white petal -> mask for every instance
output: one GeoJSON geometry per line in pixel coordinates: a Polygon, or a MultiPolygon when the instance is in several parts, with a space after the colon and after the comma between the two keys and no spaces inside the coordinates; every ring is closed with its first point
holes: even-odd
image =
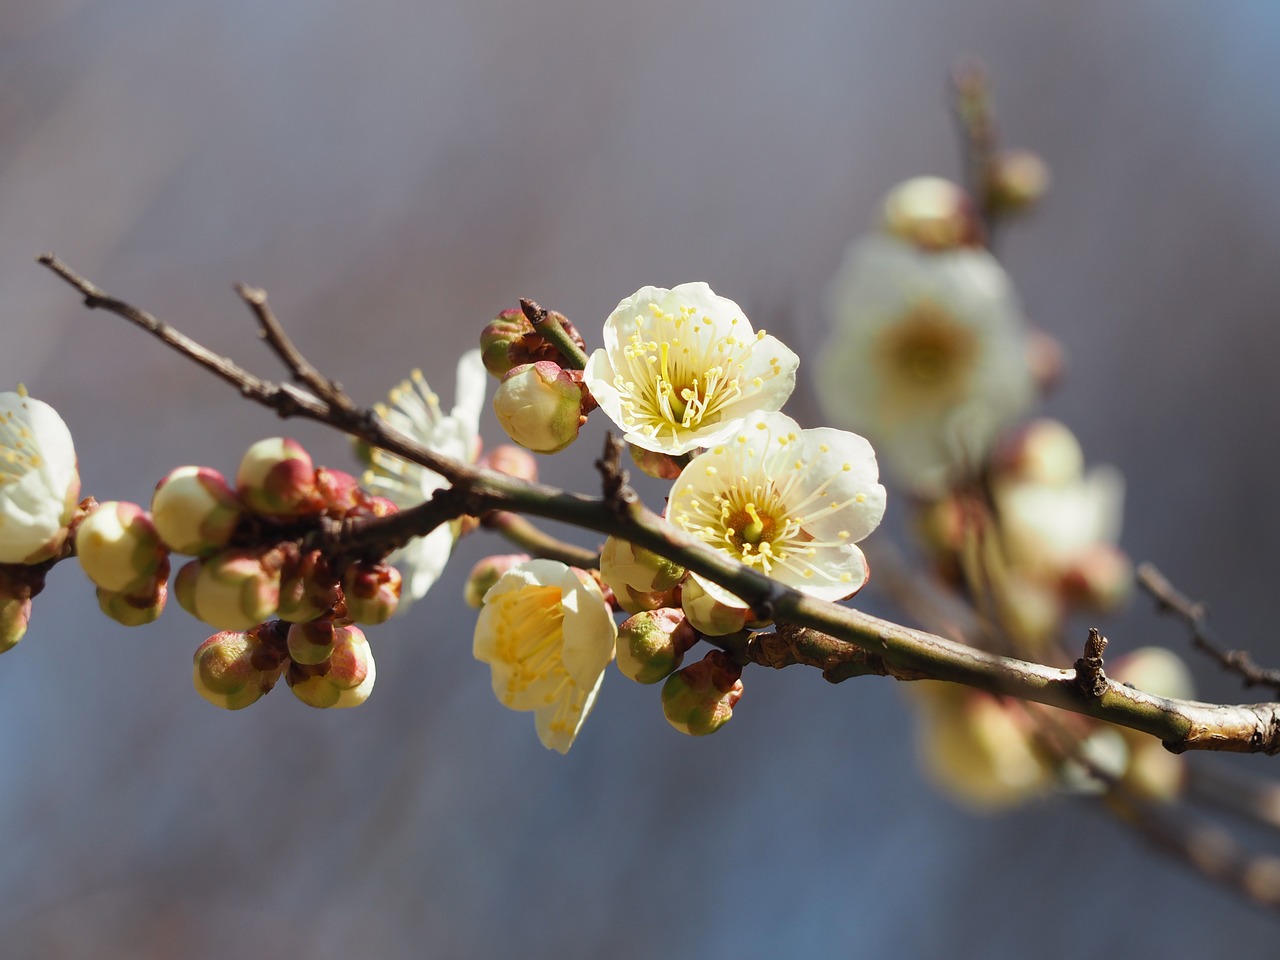
{"type": "Polygon", "coordinates": [[[455,405],[449,416],[463,429],[463,433],[472,437],[476,435],[486,392],[488,374],[484,366],[479,349],[472,349],[462,354],[456,369],[455,391],[456,395],[455,405]]]}

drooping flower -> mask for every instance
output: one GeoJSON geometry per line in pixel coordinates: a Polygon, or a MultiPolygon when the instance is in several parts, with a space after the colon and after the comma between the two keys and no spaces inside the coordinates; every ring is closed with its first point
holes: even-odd
{"type": "Polygon", "coordinates": [[[48,559],[61,547],[79,498],[80,482],[72,437],[65,423],[52,407],[21,392],[0,392],[0,563],[32,564],[48,559]]]}
{"type": "Polygon", "coordinates": [[[1005,271],[987,250],[972,248],[925,253],[894,237],[876,236],[852,244],[828,291],[831,336],[824,350],[818,378],[819,397],[830,420],[868,435],[895,474],[919,492],[937,493],[957,471],[972,471],[985,457],[1000,430],[1025,410],[1033,398],[1033,379],[1028,360],[1027,336],[1018,300],[1005,271]]]}
{"type": "Polygon", "coordinates": [[[486,594],[474,634],[473,655],[490,666],[494,693],[503,705],[514,710],[534,712],[538,737],[546,748],[567,752],[591,709],[607,666],[614,656],[617,630],[608,606],[593,579],[555,560],[533,559],[506,571],[486,594]]]}
{"type": "MultiPolygon", "coordinates": [[[[777,580],[819,598],[833,600],[850,596],[864,584],[868,573],[864,556],[855,544],[875,529],[884,514],[886,494],[878,479],[877,460],[869,442],[855,434],[829,428],[801,430],[795,421],[780,413],[756,413],[737,425],[737,432],[692,460],[673,484],[666,514],[668,520],[719,550],[777,580]]],[[[718,602],[746,606],[723,588],[695,573],[698,584],[718,602]]]]}
{"type": "Polygon", "coordinates": [[[737,421],[756,411],[779,411],[794,388],[798,357],[777,339],[753,328],[736,302],[715,295],[705,282],[682,284],[672,289],[645,287],[620,303],[604,324],[604,347],[592,353],[583,378],[599,406],[625,433],[624,440],[643,449],[673,455],[713,445],[733,433],[737,421]]]}
{"type": "MultiPolygon", "coordinates": [[[[484,400],[486,372],[477,349],[464,353],[457,364],[455,405],[447,416],[442,412],[438,398],[418,370],[389,393],[390,406],[380,405],[376,410],[387,423],[437,453],[465,463],[474,463],[479,453],[478,423],[484,400]]],[[[419,505],[449,483],[443,477],[427,468],[375,449],[366,452],[370,467],[363,478],[365,486],[403,509],[419,505]]],[[[391,555],[390,560],[403,571],[404,583],[399,609],[406,609],[412,601],[420,599],[441,575],[460,530],[456,523],[440,526],[391,555]]]]}

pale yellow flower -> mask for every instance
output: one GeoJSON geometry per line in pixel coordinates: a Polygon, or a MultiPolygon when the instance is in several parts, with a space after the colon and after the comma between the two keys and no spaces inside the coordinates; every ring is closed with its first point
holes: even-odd
{"type": "Polygon", "coordinates": [[[79,498],[80,482],[72,437],[65,423],[52,407],[21,392],[2,392],[0,396],[0,563],[35,564],[49,558],[64,541],[67,525],[74,513],[79,498]]]}

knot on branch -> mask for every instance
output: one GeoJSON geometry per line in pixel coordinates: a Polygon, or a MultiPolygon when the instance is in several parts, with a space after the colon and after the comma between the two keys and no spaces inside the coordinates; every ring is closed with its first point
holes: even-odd
{"type": "Polygon", "coordinates": [[[1075,661],[1076,685],[1087,698],[1098,699],[1107,691],[1107,679],[1103,667],[1103,653],[1108,643],[1107,639],[1101,635],[1097,628],[1091,627],[1085,645],[1083,656],[1075,661]]]}

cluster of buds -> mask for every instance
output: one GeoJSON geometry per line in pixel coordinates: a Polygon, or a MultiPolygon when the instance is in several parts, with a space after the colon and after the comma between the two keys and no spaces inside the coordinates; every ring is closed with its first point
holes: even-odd
{"type": "MultiPolygon", "coordinates": [[[[492,402],[501,427],[515,443],[532,451],[546,454],[560,452],[575,440],[594,403],[583,383],[581,370],[564,368],[561,352],[520,310],[504,310],[481,332],[480,341],[483,362],[487,370],[501,381],[492,402]]],[[[570,322],[552,310],[543,323],[556,324],[581,349],[585,343],[570,322]]]]}
{"type": "Polygon", "coordinates": [[[345,598],[344,616],[371,625],[386,620],[395,610],[400,591],[400,574],[387,564],[356,562],[338,571],[319,550],[303,551],[298,545],[303,536],[323,523],[384,516],[398,510],[389,500],[366,493],[351,474],[316,466],[305,449],[288,438],[268,438],[252,445],[241,460],[234,489],[216,469],[188,465],[174,470],[156,486],[151,513],[161,542],[172,552],[196,556],[179,570],[173,586],[179,603],[192,615],[221,630],[246,631],[274,615],[291,622],[305,623],[327,615],[345,598]]]}

